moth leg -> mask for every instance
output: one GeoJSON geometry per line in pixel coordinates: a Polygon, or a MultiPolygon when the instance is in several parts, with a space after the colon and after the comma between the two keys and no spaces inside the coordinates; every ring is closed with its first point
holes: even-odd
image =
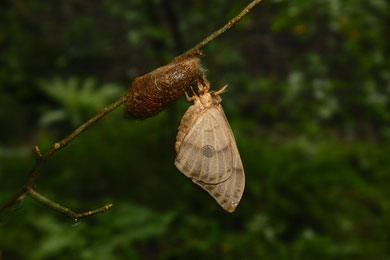
{"type": "Polygon", "coordinates": [[[189,97],[189,96],[185,90],[184,92],[186,97],[188,101],[195,101],[196,100],[196,96],[189,97]]]}
{"type": "Polygon", "coordinates": [[[219,90],[215,92],[215,95],[219,95],[225,92],[228,85],[226,85],[219,90]]]}
{"type": "Polygon", "coordinates": [[[210,84],[205,75],[203,73],[203,83],[204,81],[203,89],[204,93],[205,93],[209,92],[210,88],[210,84]]]}
{"type": "Polygon", "coordinates": [[[202,95],[206,92],[204,92],[204,87],[202,83],[198,80],[197,83],[198,88],[198,92],[201,96],[202,95]]]}
{"type": "Polygon", "coordinates": [[[191,101],[195,101],[198,97],[194,91],[191,85],[190,87],[191,89],[194,95],[195,96],[190,97],[186,91],[185,91],[183,87],[183,91],[185,95],[187,100],[191,102],[191,101]]]}
{"type": "Polygon", "coordinates": [[[190,87],[194,96],[191,98],[193,98],[197,97],[198,99],[198,95],[197,95],[191,85],[190,87]]]}
{"type": "Polygon", "coordinates": [[[204,74],[203,77],[203,83],[201,83],[198,79],[198,92],[202,95],[209,92],[210,86],[209,82],[206,78],[204,74]]]}
{"type": "Polygon", "coordinates": [[[191,99],[185,90],[184,93],[186,97],[187,100],[190,101],[191,101],[191,99]]]}

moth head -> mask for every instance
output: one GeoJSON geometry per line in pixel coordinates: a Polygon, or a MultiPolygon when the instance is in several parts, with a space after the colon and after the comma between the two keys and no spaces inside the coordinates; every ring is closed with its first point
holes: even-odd
{"type": "Polygon", "coordinates": [[[203,76],[203,83],[202,83],[198,81],[198,91],[199,95],[198,102],[200,102],[203,107],[206,108],[212,107],[218,105],[221,101],[222,100],[219,96],[219,94],[223,93],[226,87],[216,92],[214,91],[209,92],[210,88],[210,84],[208,80],[207,80],[205,76],[203,76]]]}

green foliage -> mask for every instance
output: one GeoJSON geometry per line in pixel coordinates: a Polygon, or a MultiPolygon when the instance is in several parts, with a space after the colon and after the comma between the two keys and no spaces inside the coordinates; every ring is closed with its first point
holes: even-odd
{"type": "Polygon", "coordinates": [[[79,125],[89,117],[119,96],[123,90],[120,86],[113,84],[106,84],[97,88],[97,82],[92,78],[87,78],[81,83],[79,79],[72,77],[67,80],[64,80],[60,78],[54,78],[48,81],[42,81],[38,84],[44,92],[46,94],[53,100],[57,102],[61,108],[56,110],[50,110],[41,117],[39,122],[42,127],[46,127],[52,123],[66,119],[69,119],[71,123],[74,127],[79,125]]]}
{"type": "MultiPolygon", "coordinates": [[[[210,196],[181,174],[173,165],[175,136],[180,118],[189,104],[182,100],[157,116],[140,122],[124,120],[123,109],[114,111],[43,165],[36,187],[45,196],[77,211],[101,207],[105,203],[115,204],[108,212],[75,222],[29,198],[0,216],[0,258],[9,259],[304,259],[387,259],[390,248],[390,160],[390,110],[389,103],[390,85],[389,36],[390,4],[386,0],[364,1],[360,0],[298,1],[273,0],[264,2],[234,28],[206,47],[202,60],[213,89],[229,84],[222,103],[235,135],[246,173],[246,190],[237,211],[231,214],[222,211],[210,196]]],[[[2,48],[0,74],[0,202],[5,201],[24,181],[33,163],[32,144],[38,144],[43,152],[80,124],[125,93],[131,79],[168,62],[172,57],[197,43],[237,13],[248,1],[63,1],[44,2],[24,0],[0,5],[0,44],[2,48]]]]}

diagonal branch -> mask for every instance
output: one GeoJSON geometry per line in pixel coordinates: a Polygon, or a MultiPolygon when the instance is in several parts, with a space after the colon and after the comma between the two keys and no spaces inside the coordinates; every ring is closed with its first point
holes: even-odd
{"type": "Polygon", "coordinates": [[[225,32],[230,29],[247,14],[257,5],[263,0],[254,0],[247,6],[237,15],[221,28],[210,35],[198,44],[189,50],[174,59],[177,60],[181,59],[184,57],[190,56],[194,54],[194,53],[198,53],[203,47],[225,32]]]}
{"type": "Polygon", "coordinates": [[[64,207],[59,204],[52,201],[48,199],[34,190],[30,188],[29,195],[32,197],[46,205],[55,210],[65,214],[74,219],[75,220],[81,219],[82,218],[100,213],[102,213],[106,211],[113,206],[112,205],[112,204],[105,205],[104,207],[82,213],[77,213],[68,208],[64,207]]]}
{"type": "MultiPolygon", "coordinates": [[[[112,204],[107,205],[102,208],[82,213],[77,213],[57,203],[51,201],[32,189],[32,186],[35,182],[42,164],[49,159],[52,154],[68,145],[71,142],[89,127],[122,104],[126,101],[126,96],[123,96],[100,112],[78,128],[73,132],[62,140],[54,144],[52,148],[44,154],[42,154],[36,145],[34,150],[37,156],[36,162],[29,175],[23,187],[4,203],[0,205],[0,213],[7,208],[20,202],[28,195],[50,207],[71,217],[77,219],[104,212],[110,208],[112,204]]],[[[189,50],[174,59],[177,60],[200,52],[201,49],[206,45],[231,28],[247,14],[257,5],[263,0],[254,0],[237,15],[224,26],[204,39],[204,40],[189,50]]]]}
{"type": "Polygon", "coordinates": [[[115,102],[109,106],[105,108],[99,113],[83,124],[73,132],[65,138],[59,142],[55,143],[51,149],[46,153],[42,155],[37,145],[34,150],[37,156],[36,162],[29,175],[23,187],[15,194],[8,200],[0,206],[0,212],[9,207],[22,201],[26,195],[28,195],[36,179],[41,166],[52,154],[61,149],[67,145],[90,126],[102,118],[110,112],[125,102],[126,98],[125,96],[119,99],[115,102]]]}

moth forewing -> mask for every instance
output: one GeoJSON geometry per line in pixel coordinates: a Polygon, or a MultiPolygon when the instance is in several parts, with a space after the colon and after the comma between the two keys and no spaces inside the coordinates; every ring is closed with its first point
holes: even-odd
{"type": "Polygon", "coordinates": [[[178,129],[178,133],[176,137],[175,150],[177,154],[181,145],[181,143],[188,132],[201,113],[200,109],[198,106],[192,105],[187,110],[182,118],[178,129]]]}
{"type": "Polygon", "coordinates": [[[200,186],[210,194],[226,211],[233,212],[236,208],[241,199],[244,190],[245,182],[245,176],[243,167],[233,133],[222,108],[220,104],[221,99],[218,94],[223,93],[226,87],[217,92],[208,92],[209,88],[207,80],[205,80],[206,85],[198,84],[200,96],[198,96],[188,99],[196,102],[187,110],[181,121],[175,147],[177,154],[175,164],[178,169],[195,183],[200,186]]]}
{"type": "Polygon", "coordinates": [[[231,176],[233,164],[230,133],[229,128],[223,114],[221,114],[221,110],[216,107],[212,107],[206,109],[198,118],[186,135],[181,143],[175,162],[176,167],[188,177],[207,183],[219,183],[225,181],[231,176]]]}

